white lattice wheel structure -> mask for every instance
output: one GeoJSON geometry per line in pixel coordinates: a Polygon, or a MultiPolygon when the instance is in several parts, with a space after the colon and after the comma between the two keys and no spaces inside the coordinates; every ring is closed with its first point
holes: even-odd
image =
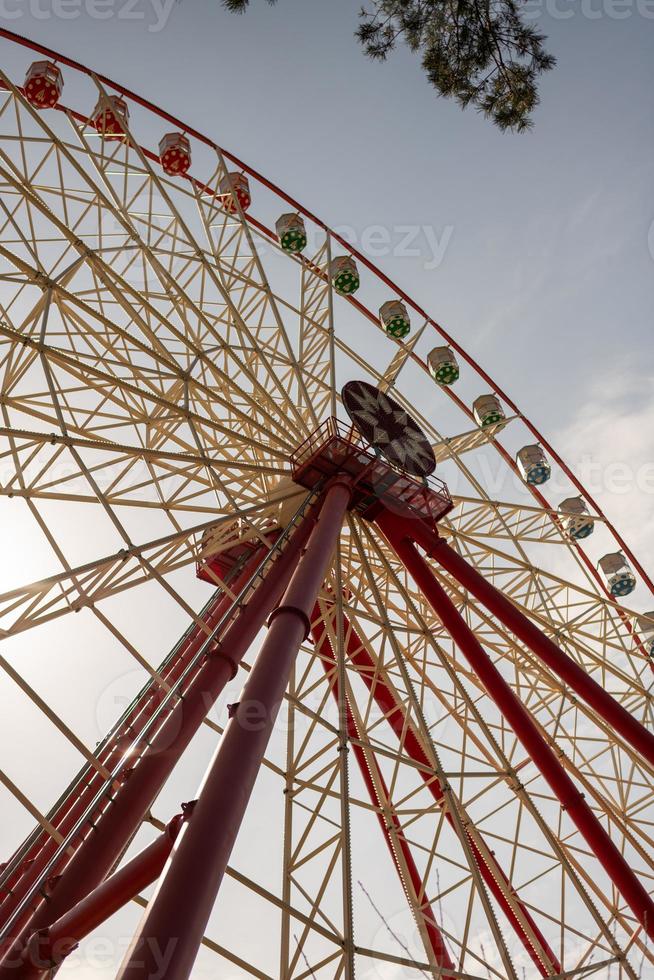
{"type": "MultiPolygon", "coordinates": [[[[138,784],[145,752],[203,662],[239,665],[230,648],[208,642],[240,623],[308,520],[326,484],[295,484],[299,447],[346,422],[339,394],[347,380],[364,379],[399,402],[428,434],[454,506],[438,523],[442,542],[423,565],[436,583],[431,603],[408,570],[415,549],[389,519],[348,509],[311,617],[222,886],[208,919],[193,975],[236,978],[420,977],[643,977],[654,971],[653,926],[644,898],[654,887],[651,664],[637,615],[610,595],[595,570],[596,555],[621,549],[642,586],[652,586],[626,545],[549,445],[471,358],[412,300],[285,194],[200,134],[91,71],[4,32],[6,49],[58,61],[65,83],[58,107],[39,111],[24,97],[21,79],[0,73],[0,508],[4,539],[0,627],[6,728],[2,743],[3,869],[0,875],[0,916],[8,955],[0,976],[45,976],[59,960],[51,948],[37,967],[8,940],[43,926],[68,884],[86,891],[73,861],[100,838],[125,791],[138,784]],[[464,559],[576,667],[609,695],[610,706],[576,690],[569,676],[551,666],[438,557],[438,547],[464,559]],[[474,667],[461,622],[481,644],[495,675],[526,709],[531,735],[552,749],[560,780],[582,793],[592,832],[580,833],[575,800],[562,803],[488,677],[474,667]],[[517,449],[537,440],[569,495],[583,496],[595,531],[587,543],[571,537],[547,489],[526,484],[513,462],[517,449]],[[155,148],[172,127],[189,139],[194,161],[186,174],[166,175],[155,148]],[[115,95],[128,105],[123,138],[106,139],[88,117],[115,95]],[[443,343],[455,350],[461,370],[455,390],[429,376],[427,354],[443,343]],[[375,310],[398,296],[411,316],[412,333],[401,341],[387,335],[375,310]],[[339,255],[354,257],[362,281],[357,295],[336,295],[330,269],[339,255]],[[285,253],[271,228],[288,211],[302,217],[294,244],[306,230],[307,249],[285,253]],[[494,393],[507,417],[483,426],[472,417],[474,400],[494,393]],[[227,174],[244,173],[252,204],[225,194],[227,174]],[[112,729],[98,745],[96,714],[112,729]]],[[[109,857],[103,878],[124,852],[159,847],[162,828],[189,798],[231,713],[223,700],[204,704],[204,722],[164,789],[109,857]]],[[[118,918],[122,934],[137,932],[149,874],[118,918]]],[[[195,824],[191,806],[173,853],[173,867],[195,824]]],[[[258,657],[245,646],[242,678],[249,676],[258,657]]],[[[199,900],[178,894],[181,932],[187,907],[199,900]]],[[[240,678],[224,694],[237,703],[240,678]]],[[[119,975],[141,976],[131,961],[119,975]]]]}

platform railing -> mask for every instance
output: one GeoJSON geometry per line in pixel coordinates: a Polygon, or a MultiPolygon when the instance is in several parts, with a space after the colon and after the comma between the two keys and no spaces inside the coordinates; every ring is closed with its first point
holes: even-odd
{"type": "Polygon", "coordinates": [[[417,477],[394,466],[372,447],[352,424],[347,424],[334,417],[329,417],[295,450],[291,458],[293,479],[304,485],[303,474],[314,467],[325,475],[330,465],[347,471],[365,498],[378,499],[392,508],[399,506],[406,515],[437,521],[453,508],[453,503],[446,484],[432,475],[426,478],[417,477]]]}

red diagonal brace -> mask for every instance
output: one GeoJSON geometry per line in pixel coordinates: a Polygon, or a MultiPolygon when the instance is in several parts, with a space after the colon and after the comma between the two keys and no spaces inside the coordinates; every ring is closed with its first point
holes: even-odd
{"type": "Polygon", "coordinates": [[[533,623],[524,614],[462,557],[437,533],[421,521],[406,521],[405,532],[458,581],[460,585],[473,595],[511,632],[536,654],[552,670],[654,767],[654,736],[579,665],[533,623]]]}
{"type": "Polygon", "coordinates": [[[33,934],[30,938],[13,973],[15,980],[44,980],[76,947],[81,940],[158,878],[161,873],[185,818],[187,814],[178,814],[167,826],[163,833],[119,870],[108,878],[84,899],[49,927],[33,934]]]}
{"type": "MultiPolygon", "coordinates": [[[[98,761],[111,772],[129,748],[136,743],[143,728],[166,695],[166,688],[155,684],[148,688],[132,707],[114,736],[98,755],[98,761]]],[[[57,841],[43,829],[8,883],[8,894],[0,906],[0,926],[4,924],[32,884],[38,879],[58,848],[57,841]]],[[[94,798],[102,785],[104,777],[97,770],[90,770],[86,776],[60,803],[51,821],[64,838],[94,798]]],[[[182,640],[175,657],[160,673],[163,681],[172,687],[188,662],[206,639],[205,629],[195,623],[182,640]]],[[[209,629],[216,625],[231,606],[233,601],[230,595],[218,594],[203,615],[203,621],[209,629]]],[[[261,550],[245,567],[231,584],[232,591],[238,593],[250,578],[262,556],[261,550]]],[[[68,850],[78,850],[85,845],[81,836],[72,841],[68,850]]],[[[96,823],[99,815],[93,815],[96,823]]]]}
{"type": "MultiPolygon", "coordinates": [[[[440,782],[436,776],[422,743],[403,706],[397,699],[393,690],[386,682],[350,621],[344,615],[343,620],[345,650],[349,659],[359,670],[359,675],[371,692],[375,701],[410,758],[420,765],[418,771],[435,800],[443,807],[444,793],[440,782]]],[[[497,862],[491,849],[487,848],[487,857],[480,850],[473,836],[467,833],[469,843],[482,878],[498,903],[525,949],[543,977],[547,977],[561,972],[559,961],[531,914],[512,887],[507,876],[497,862]],[[507,891],[511,895],[512,903],[507,899],[507,891]]],[[[446,809],[445,814],[449,824],[453,826],[452,815],[446,809]]]]}
{"type": "MultiPolygon", "coordinates": [[[[396,813],[389,813],[388,818],[392,824],[409,878],[409,882],[405,882],[405,872],[396,853],[394,842],[385,818],[386,805],[379,795],[369,767],[369,761],[362,746],[356,743],[361,740],[358,728],[347,700],[345,706],[348,737],[353,740],[352,749],[371,800],[375,808],[382,832],[403,888],[411,900],[410,889],[424,919],[424,923],[435,964],[443,970],[456,970],[425,890],[424,884],[396,813]]],[[[312,615],[312,637],[325,671],[330,681],[330,688],[337,704],[339,700],[338,680],[334,672],[336,661],[331,642],[321,616],[320,608],[316,605],[312,615]]],[[[382,772],[375,766],[377,779],[385,798],[389,800],[389,793],[382,772]]]]}
{"type": "Polygon", "coordinates": [[[413,523],[386,513],[378,517],[378,522],[388,540],[443,624],[476,673],[490,696],[517,736],[529,756],[542,775],[614,885],[648,936],[654,940],[654,902],[574,783],[537,727],[530,714],[488,656],[418,551],[411,538],[413,523]]]}

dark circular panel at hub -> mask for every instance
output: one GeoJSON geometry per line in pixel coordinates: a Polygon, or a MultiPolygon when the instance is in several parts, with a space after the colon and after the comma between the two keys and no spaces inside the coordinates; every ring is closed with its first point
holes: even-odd
{"type": "Polygon", "coordinates": [[[383,454],[391,464],[411,474],[424,477],[433,472],[436,466],[433,450],[424,433],[412,417],[395,401],[377,388],[363,381],[350,381],[344,387],[341,394],[344,406],[353,423],[366,440],[383,454]]]}

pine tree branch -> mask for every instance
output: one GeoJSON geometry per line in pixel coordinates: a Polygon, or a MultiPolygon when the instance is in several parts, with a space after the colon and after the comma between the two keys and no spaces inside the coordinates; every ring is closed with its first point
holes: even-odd
{"type": "MultiPolygon", "coordinates": [[[[541,75],[555,66],[555,60],[544,48],[545,37],[524,21],[521,13],[526,0],[368,0],[368,5],[360,10],[358,27],[355,33],[367,57],[384,61],[401,41],[421,57],[422,65],[429,81],[441,96],[455,99],[463,108],[472,106],[492,120],[502,130],[524,131],[532,126],[532,112],[539,103],[538,82],[541,75]]],[[[224,7],[233,12],[242,13],[249,7],[249,0],[222,0],[224,7]]]]}

